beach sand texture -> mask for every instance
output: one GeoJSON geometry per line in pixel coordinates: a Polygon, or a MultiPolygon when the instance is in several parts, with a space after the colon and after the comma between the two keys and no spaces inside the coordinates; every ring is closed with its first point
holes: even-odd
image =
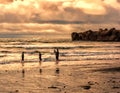
{"type": "Polygon", "coordinates": [[[0,93],[120,93],[120,70],[119,61],[117,60],[111,61],[107,60],[98,60],[94,61],[90,60],[92,61],[80,61],[62,62],[62,61],[57,65],[56,66],[55,62],[45,62],[40,66],[38,62],[34,63],[25,63],[24,68],[20,63],[10,64],[4,64],[0,66],[0,93]],[[23,71],[24,69],[24,73],[23,71]]]}

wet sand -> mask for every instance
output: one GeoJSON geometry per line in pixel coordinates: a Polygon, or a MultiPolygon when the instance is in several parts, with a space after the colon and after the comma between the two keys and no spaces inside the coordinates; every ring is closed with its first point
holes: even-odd
{"type": "Polygon", "coordinates": [[[26,63],[23,68],[22,65],[20,63],[10,64],[6,64],[0,65],[0,93],[120,93],[120,65],[119,60],[93,60],[89,61],[83,61],[59,62],[59,65],[57,65],[53,62],[44,62],[40,67],[39,62],[33,63],[26,63]]]}

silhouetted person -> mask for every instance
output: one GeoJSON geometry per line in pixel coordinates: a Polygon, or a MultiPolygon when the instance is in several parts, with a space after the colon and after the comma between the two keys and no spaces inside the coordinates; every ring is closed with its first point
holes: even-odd
{"type": "Polygon", "coordinates": [[[24,66],[24,52],[22,52],[22,56],[20,57],[22,57],[21,62],[22,60],[22,66],[24,66]]]}
{"type": "Polygon", "coordinates": [[[39,51],[39,62],[43,61],[42,60],[42,55],[39,51]]]}
{"type": "Polygon", "coordinates": [[[42,55],[39,51],[39,63],[41,66],[42,56],[42,55]]]}
{"type": "Polygon", "coordinates": [[[59,61],[59,52],[58,48],[56,49],[54,49],[55,57],[56,57],[56,61],[59,61]]]}
{"type": "Polygon", "coordinates": [[[24,52],[22,52],[22,61],[24,61],[24,52]]]}

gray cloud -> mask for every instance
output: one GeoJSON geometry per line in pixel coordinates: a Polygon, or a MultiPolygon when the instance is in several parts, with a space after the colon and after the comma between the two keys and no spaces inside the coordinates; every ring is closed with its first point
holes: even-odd
{"type": "Polygon", "coordinates": [[[118,3],[120,3],[120,0],[117,0],[118,3]]]}
{"type": "MultiPolygon", "coordinates": [[[[93,6],[93,10],[91,9],[89,9],[90,6],[89,6],[85,8],[83,7],[85,6],[77,6],[77,2],[80,3],[82,3],[78,1],[80,0],[74,0],[70,2],[68,1],[70,0],[56,2],[51,2],[39,0],[35,2],[33,1],[35,0],[25,0],[21,2],[20,0],[19,2],[17,1],[13,2],[13,0],[2,0],[1,3],[12,2],[9,4],[0,5],[0,9],[2,10],[0,14],[0,22],[3,23],[46,23],[63,24],[74,24],[87,23],[89,22],[94,23],[115,22],[120,21],[119,19],[118,21],[120,14],[120,10],[115,8],[110,5],[106,5],[108,4],[104,3],[106,1],[107,3],[107,0],[97,0],[99,1],[93,0],[96,2],[94,3],[89,0],[87,0],[83,3],[90,4],[95,6],[98,5],[99,5],[98,8],[99,6],[98,10],[94,10],[94,8],[93,6]],[[104,13],[103,11],[103,14],[101,9],[99,15],[99,8],[103,9],[107,12],[104,13]],[[87,12],[87,8],[88,8],[88,10],[87,12]]],[[[117,0],[117,2],[120,2],[120,0],[117,0]]]]}
{"type": "Polygon", "coordinates": [[[4,4],[8,3],[6,4],[13,2],[13,0],[0,0],[0,3],[4,4]]]}

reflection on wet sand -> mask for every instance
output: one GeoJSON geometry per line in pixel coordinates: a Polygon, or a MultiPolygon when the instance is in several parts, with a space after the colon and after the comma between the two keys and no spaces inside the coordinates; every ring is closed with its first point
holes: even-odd
{"type": "Polygon", "coordinates": [[[55,63],[57,66],[59,63],[58,59],[55,63]]]}
{"type": "MultiPolygon", "coordinates": [[[[26,77],[25,76],[25,72],[24,65],[24,59],[23,57],[21,62],[22,68],[22,78],[26,77]]],[[[22,58],[24,54],[25,53],[22,53],[22,58]]]]}
{"type": "Polygon", "coordinates": [[[29,64],[25,62],[25,65],[23,66],[16,64],[2,65],[0,69],[1,69],[0,74],[0,84],[1,90],[0,88],[0,93],[16,93],[16,91],[20,93],[82,93],[111,93],[111,91],[114,93],[119,93],[120,89],[120,75],[119,73],[120,69],[119,65],[119,61],[109,61],[109,62],[105,60],[101,62],[102,61],[95,61],[92,63],[93,60],[89,61],[79,62],[75,62],[77,61],[71,63],[67,62],[61,62],[61,64],[59,64],[55,65],[55,61],[51,63],[52,62],[46,63],[42,63],[42,67],[40,69],[39,62],[35,63],[31,63],[29,64]]]}
{"type": "Polygon", "coordinates": [[[55,73],[58,74],[60,73],[60,69],[58,68],[56,68],[55,73]]]}
{"type": "MultiPolygon", "coordinates": [[[[59,61],[57,61],[59,60],[55,61],[55,65],[53,66],[55,66],[55,70],[53,71],[55,71],[55,75],[59,75],[60,74],[59,61]]],[[[21,74],[22,74],[22,78],[25,78],[25,62],[23,60],[21,63],[22,67],[21,74]]],[[[43,74],[42,62],[43,61],[39,60],[38,65],[39,70],[38,70],[41,76],[42,72],[43,74]]],[[[27,66],[27,65],[26,64],[26,66],[27,66]]],[[[45,73],[46,73],[46,72],[45,71],[45,73]]]]}
{"type": "Polygon", "coordinates": [[[39,67],[40,65],[39,73],[42,74],[42,62],[41,53],[39,53],[39,67]]]}
{"type": "Polygon", "coordinates": [[[22,72],[22,78],[26,77],[25,76],[25,71],[23,67],[22,72]]]}
{"type": "Polygon", "coordinates": [[[39,71],[41,75],[42,73],[42,69],[40,67],[39,71]]]}
{"type": "Polygon", "coordinates": [[[43,65],[42,64],[41,60],[40,62],[39,60],[39,66],[43,65]]]}
{"type": "Polygon", "coordinates": [[[55,68],[55,73],[58,74],[60,73],[59,64],[59,60],[56,60],[55,62],[56,70],[55,68]]]}
{"type": "Polygon", "coordinates": [[[24,61],[21,61],[21,64],[23,68],[24,66],[24,61]]]}

